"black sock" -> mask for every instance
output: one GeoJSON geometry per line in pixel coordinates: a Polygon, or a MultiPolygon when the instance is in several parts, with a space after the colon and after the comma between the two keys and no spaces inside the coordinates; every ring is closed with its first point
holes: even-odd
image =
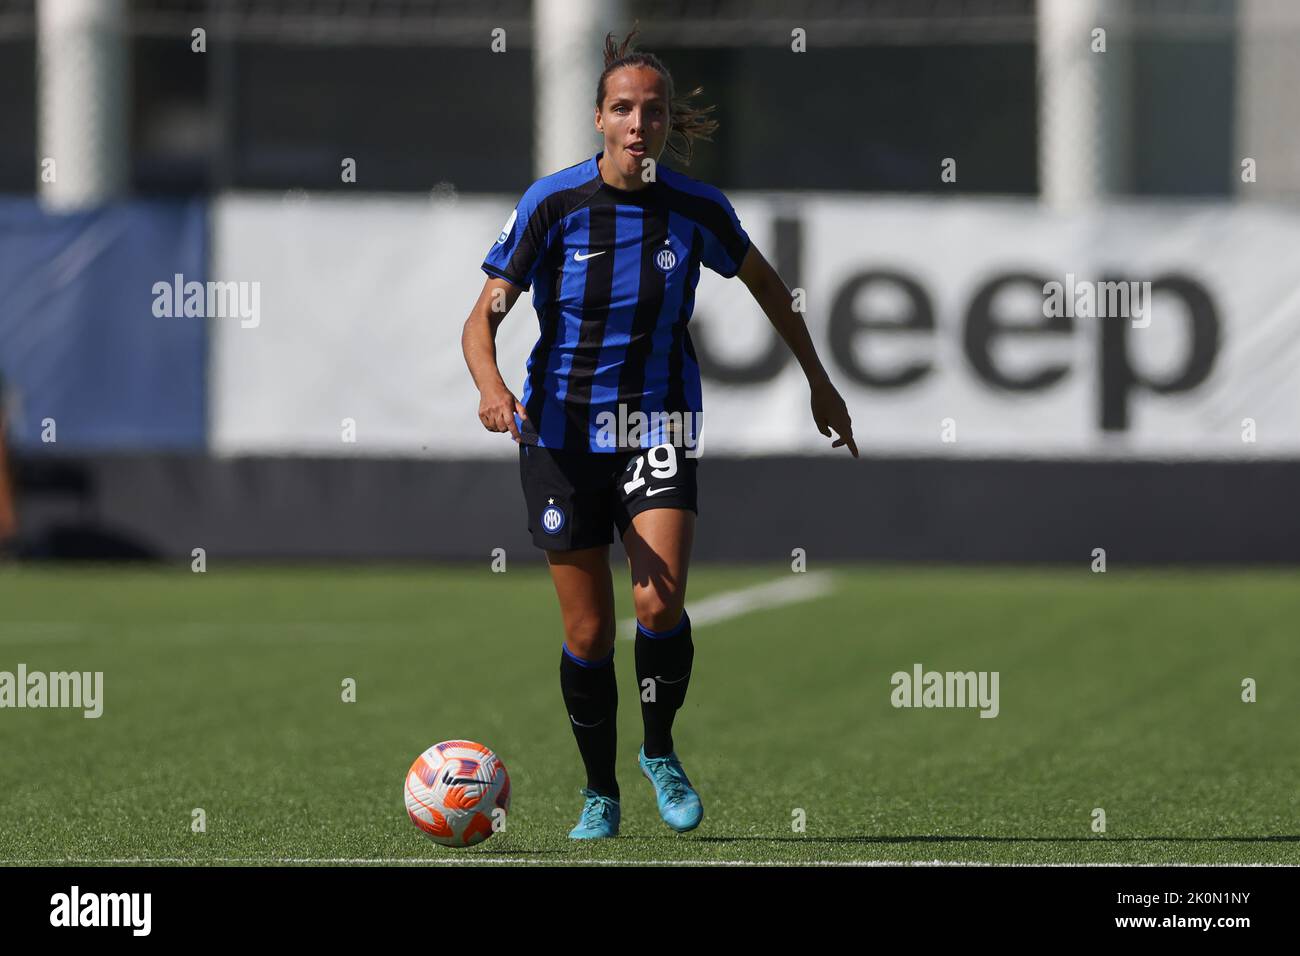
{"type": "Polygon", "coordinates": [[[684,610],[680,622],[671,630],[652,633],[638,623],[635,644],[636,671],[644,728],[644,749],[647,757],[662,757],[673,751],[672,726],[676,712],[684,704],[693,658],[693,645],[689,618],[684,610]],[[648,700],[647,679],[653,680],[653,701],[648,700]]]}
{"type": "Polygon", "coordinates": [[[620,795],[615,775],[617,690],[612,649],[606,657],[590,662],[573,656],[562,644],[560,679],[562,693],[576,741],[586,768],[588,788],[602,795],[618,799],[620,795]]]}

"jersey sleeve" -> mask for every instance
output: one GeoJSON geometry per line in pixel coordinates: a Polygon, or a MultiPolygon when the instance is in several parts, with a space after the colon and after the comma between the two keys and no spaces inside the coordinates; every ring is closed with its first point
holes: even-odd
{"type": "Polygon", "coordinates": [[[546,207],[534,186],[526,192],[510,215],[494,243],[489,249],[481,267],[488,275],[504,279],[526,290],[530,288],[539,264],[543,259],[549,237],[550,223],[546,221],[546,207]]]}
{"type": "Polygon", "coordinates": [[[737,274],[751,243],[731,203],[720,190],[712,189],[710,195],[709,213],[700,224],[703,241],[701,256],[702,263],[725,278],[731,278],[737,274]]]}

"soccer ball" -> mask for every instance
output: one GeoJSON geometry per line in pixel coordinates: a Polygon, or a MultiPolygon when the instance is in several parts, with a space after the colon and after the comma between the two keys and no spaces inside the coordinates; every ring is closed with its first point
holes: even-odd
{"type": "Polygon", "coordinates": [[[404,786],[404,799],[409,818],[429,839],[444,846],[467,847],[484,841],[503,825],[510,798],[510,781],[505,765],[490,749],[478,743],[464,740],[450,740],[433,745],[415,760],[407,774],[404,786]]]}

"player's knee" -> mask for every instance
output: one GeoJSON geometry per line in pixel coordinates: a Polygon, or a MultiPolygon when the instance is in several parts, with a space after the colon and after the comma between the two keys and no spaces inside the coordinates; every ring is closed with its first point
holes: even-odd
{"type": "Polygon", "coordinates": [[[615,624],[612,619],[605,620],[599,615],[585,615],[566,623],[566,644],[571,652],[585,660],[598,659],[608,655],[614,644],[615,624]]]}
{"type": "Polygon", "coordinates": [[[638,596],[636,603],[637,618],[642,627],[655,632],[671,630],[680,622],[683,611],[683,605],[681,601],[673,599],[665,599],[660,595],[651,593],[643,597],[638,596]]]}

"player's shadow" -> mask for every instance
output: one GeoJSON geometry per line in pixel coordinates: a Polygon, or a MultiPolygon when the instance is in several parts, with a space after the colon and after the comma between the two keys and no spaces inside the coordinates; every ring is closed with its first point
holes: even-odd
{"type": "Polygon", "coordinates": [[[680,581],[673,575],[670,566],[638,532],[635,526],[629,526],[623,538],[624,549],[629,559],[632,579],[634,584],[643,588],[651,587],[659,594],[674,594],[680,587],[680,581]]]}
{"type": "Polygon", "coordinates": [[[1002,836],[941,834],[937,835],[874,835],[827,837],[799,835],[729,837],[721,836],[701,836],[695,838],[695,842],[710,843],[763,843],[778,842],[853,845],[968,842],[975,843],[1150,843],[1161,842],[1194,843],[1206,842],[1285,843],[1300,842],[1300,835],[1209,836],[1205,837],[1173,836],[1016,836],[1002,836]]]}

